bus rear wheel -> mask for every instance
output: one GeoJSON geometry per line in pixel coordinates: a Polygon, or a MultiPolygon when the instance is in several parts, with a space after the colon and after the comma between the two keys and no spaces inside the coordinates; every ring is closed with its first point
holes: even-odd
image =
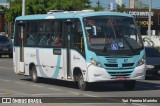
{"type": "Polygon", "coordinates": [[[33,82],[38,83],[40,79],[37,75],[36,67],[34,65],[31,70],[31,78],[33,82]]]}
{"type": "Polygon", "coordinates": [[[78,85],[79,89],[84,90],[84,91],[88,89],[89,84],[86,82],[85,82],[82,74],[79,74],[78,77],[78,85]]]}
{"type": "Polygon", "coordinates": [[[133,80],[131,81],[127,81],[123,82],[123,86],[125,90],[133,90],[135,88],[136,82],[137,81],[133,80]]]}

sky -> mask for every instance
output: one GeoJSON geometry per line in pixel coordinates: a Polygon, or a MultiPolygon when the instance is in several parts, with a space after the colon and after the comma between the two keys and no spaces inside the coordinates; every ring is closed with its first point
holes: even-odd
{"type": "Polygon", "coordinates": [[[6,0],[0,0],[0,3],[2,3],[6,2],[6,0]]]}
{"type": "MultiPolygon", "coordinates": [[[[107,6],[110,2],[114,2],[117,0],[99,0],[102,6],[106,8],[107,8],[107,6]]],[[[160,0],[152,0],[152,8],[159,8],[160,10],[160,0]]],[[[122,0],[123,5],[124,4],[126,4],[127,8],[129,4],[129,0],[122,0]]],[[[89,0],[91,1],[93,6],[94,6],[98,5],[96,3],[98,0],[89,0]]],[[[144,4],[148,4],[148,1],[150,0],[143,0],[144,2],[144,4]]]]}

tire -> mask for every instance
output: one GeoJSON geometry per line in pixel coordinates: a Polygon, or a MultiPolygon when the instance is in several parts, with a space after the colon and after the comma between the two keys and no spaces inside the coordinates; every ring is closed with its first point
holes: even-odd
{"type": "Polygon", "coordinates": [[[131,81],[127,81],[123,82],[123,86],[125,90],[133,90],[135,88],[136,82],[137,81],[133,80],[131,81]]]}
{"type": "Polygon", "coordinates": [[[85,82],[82,74],[79,74],[78,77],[78,85],[79,89],[84,91],[88,90],[88,88],[89,84],[86,82],[85,82]]]}
{"type": "Polygon", "coordinates": [[[37,75],[36,67],[34,65],[31,70],[31,75],[30,73],[32,81],[36,83],[37,83],[41,80],[40,79],[37,75]]]}

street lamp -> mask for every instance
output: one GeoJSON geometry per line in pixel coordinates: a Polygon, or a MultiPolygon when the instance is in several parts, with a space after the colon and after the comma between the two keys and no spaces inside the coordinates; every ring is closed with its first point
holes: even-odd
{"type": "Polygon", "coordinates": [[[22,0],[22,16],[26,15],[25,14],[25,0],[22,0]]]}
{"type": "Polygon", "coordinates": [[[148,35],[151,39],[151,12],[152,4],[152,0],[149,0],[149,10],[148,23],[148,35]]]}

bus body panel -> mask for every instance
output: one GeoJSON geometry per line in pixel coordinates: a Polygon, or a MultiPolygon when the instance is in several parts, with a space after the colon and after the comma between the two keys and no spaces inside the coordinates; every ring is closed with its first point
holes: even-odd
{"type": "MultiPolygon", "coordinates": [[[[53,55],[53,49],[38,48],[26,47],[24,49],[25,53],[24,51],[25,58],[24,56],[25,66],[25,71],[24,75],[29,75],[29,65],[33,63],[36,67],[38,76],[40,77],[56,79],[68,80],[70,81],[71,79],[66,79],[68,78],[67,77],[66,69],[67,71],[66,64],[64,64],[64,61],[66,61],[66,49],[62,49],[62,54],[60,55],[53,55]]],[[[75,50],[71,50],[71,57],[70,59],[72,64],[71,65],[72,75],[73,77],[73,71],[76,67],[77,68],[81,69],[84,75],[84,80],[87,81],[87,68],[85,60],[83,56],[75,50]]],[[[18,64],[19,63],[14,61],[15,67],[18,65],[18,64]]],[[[15,47],[15,50],[18,51],[19,49],[19,47],[15,47]]],[[[19,67],[17,67],[18,68],[14,70],[19,70],[19,67]]],[[[18,75],[18,71],[14,73],[17,73],[18,75]]]]}
{"type": "Polygon", "coordinates": [[[35,64],[37,71],[38,76],[40,77],[49,78],[60,79],[64,78],[64,71],[61,70],[65,70],[65,69],[63,65],[64,58],[62,58],[62,57],[66,56],[62,54],[65,54],[65,51],[63,50],[61,55],[54,55],[53,53],[53,49],[51,48],[36,48],[26,47],[25,50],[25,64],[26,68],[25,66],[26,72],[25,70],[25,75],[29,75],[29,65],[33,63],[34,64],[35,64]]]}
{"type": "Polygon", "coordinates": [[[72,75],[73,77],[73,72],[75,68],[79,68],[81,71],[83,75],[85,81],[87,81],[87,75],[88,77],[87,73],[87,69],[88,71],[86,61],[84,57],[77,51],[75,50],[71,50],[71,65],[72,75]]]}
{"type": "Polygon", "coordinates": [[[20,49],[17,47],[13,47],[13,61],[14,71],[17,75],[18,74],[20,73],[19,68],[19,61],[17,60],[21,60],[19,58],[21,57],[19,55],[20,51],[19,53],[20,49]]]}
{"type": "MultiPolygon", "coordinates": [[[[69,48],[70,58],[69,57],[70,64],[70,68],[68,71],[68,62],[67,64],[68,57],[67,52],[68,54],[68,47],[64,48],[40,47],[30,47],[24,46],[24,71],[23,75],[30,75],[30,65],[33,64],[36,66],[38,77],[40,77],[58,79],[70,81],[74,81],[74,72],[78,67],[82,73],[84,81],[89,82],[96,82],[113,81],[117,81],[116,77],[122,77],[126,79],[124,80],[137,80],[144,79],[145,75],[145,72],[146,68],[145,63],[138,66],[139,62],[145,55],[144,48],[139,52],[141,53],[137,55],[125,56],[119,56],[121,57],[115,56],[103,55],[99,55],[95,52],[90,50],[88,46],[88,40],[85,27],[83,23],[83,18],[85,17],[98,16],[111,16],[109,15],[116,16],[120,16],[133,17],[130,15],[118,13],[106,12],[95,12],[93,13],[68,13],[70,14],[65,13],[61,13],[45,15],[36,15],[20,17],[16,18],[16,21],[24,21],[33,20],[31,21],[41,20],[54,19],[52,20],[59,19],[66,19],[68,20],[76,18],[79,19],[82,25],[82,29],[83,39],[81,38],[84,42],[84,55],[79,51],[74,48],[69,48]],[[58,49],[61,51],[61,54],[59,55],[53,53],[53,50],[55,50],[58,49]],[[110,63],[112,64],[116,64],[116,67],[109,67],[105,65],[110,63]],[[93,60],[98,62],[99,66],[94,65],[92,64],[93,60]],[[123,67],[124,62],[128,65],[132,64],[133,62],[132,66],[127,67],[123,67]],[[126,72],[131,72],[128,75],[120,75],[124,73],[126,74],[126,72]]],[[[13,58],[14,70],[16,74],[17,74],[21,73],[19,61],[20,59],[19,54],[20,56],[20,47],[18,46],[14,46],[13,58]]],[[[68,36],[67,34],[64,36],[68,36]]],[[[65,41],[65,45],[67,41],[65,41]]]]}

